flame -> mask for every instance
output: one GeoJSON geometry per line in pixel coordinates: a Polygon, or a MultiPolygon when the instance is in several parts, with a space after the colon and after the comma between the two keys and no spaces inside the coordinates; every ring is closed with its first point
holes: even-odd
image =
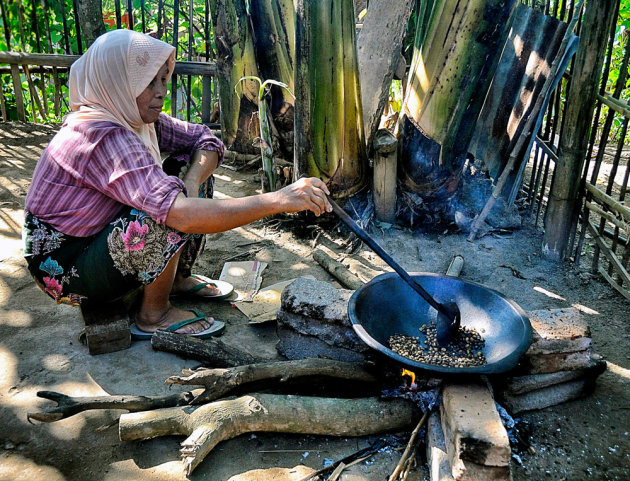
{"type": "Polygon", "coordinates": [[[414,372],[406,369],[402,369],[402,376],[408,376],[411,378],[411,382],[410,385],[416,384],[415,383],[416,376],[414,372]]]}

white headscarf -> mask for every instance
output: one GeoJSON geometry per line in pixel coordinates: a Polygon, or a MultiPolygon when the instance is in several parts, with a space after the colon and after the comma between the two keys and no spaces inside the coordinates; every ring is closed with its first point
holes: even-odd
{"type": "Polygon", "coordinates": [[[71,112],[65,119],[65,123],[69,125],[89,121],[112,121],[136,133],[147,147],[158,165],[162,164],[154,125],[143,123],[137,106],[136,99],[150,83],[167,60],[170,79],[175,63],[173,46],[149,36],[135,31],[120,29],[101,35],[71,67],[69,79],[69,97],[71,112]]]}

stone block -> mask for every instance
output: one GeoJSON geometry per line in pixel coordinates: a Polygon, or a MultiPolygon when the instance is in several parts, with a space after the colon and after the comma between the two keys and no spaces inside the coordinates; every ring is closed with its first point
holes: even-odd
{"type": "Polygon", "coordinates": [[[580,370],[587,368],[591,360],[591,351],[589,349],[581,351],[544,354],[533,354],[528,351],[520,360],[515,372],[524,375],[529,375],[551,373],[562,371],[580,370]]]}
{"type": "Polygon", "coordinates": [[[526,411],[541,409],[559,404],[589,395],[593,390],[595,386],[595,378],[582,378],[551,386],[545,388],[519,395],[502,394],[502,405],[513,414],[517,414],[526,411]]]}
{"type": "Polygon", "coordinates": [[[496,379],[493,383],[495,393],[504,393],[513,396],[520,395],[548,387],[578,379],[594,379],[606,370],[606,363],[600,356],[593,354],[590,361],[586,367],[582,369],[549,373],[509,377],[496,379]]]}
{"type": "Polygon", "coordinates": [[[454,481],[451,472],[451,467],[448,458],[444,436],[442,429],[440,416],[438,412],[432,412],[427,420],[426,437],[426,454],[429,471],[430,481],[454,481]]]}
{"type": "Polygon", "coordinates": [[[278,353],[290,360],[295,360],[309,358],[322,358],[350,362],[362,362],[367,359],[363,354],[353,350],[328,344],[315,336],[301,334],[291,328],[278,327],[277,332],[279,340],[276,346],[278,353]]]}
{"type": "Polygon", "coordinates": [[[456,469],[463,469],[462,462],[469,462],[475,465],[495,467],[507,467],[508,474],[511,457],[511,450],[507,433],[496,408],[494,400],[488,388],[478,384],[449,384],[444,387],[442,403],[440,409],[443,430],[446,441],[447,450],[454,477],[459,479],[455,474],[456,469]]]}
{"type": "Polygon", "coordinates": [[[126,307],[122,302],[117,302],[100,305],[81,305],[81,314],[85,324],[85,337],[90,355],[95,355],[113,352],[129,348],[131,343],[130,323],[126,307]]]}
{"type": "Polygon", "coordinates": [[[550,354],[580,352],[590,349],[591,343],[591,336],[590,329],[580,311],[574,308],[565,308],[561,309],[545,309],[527,312],[533,331],[532,343],[526,354],[530,355],[539,354],[550,354]]]}
{"type": "Polygon", "coordinates": [[[368,352],[368,346],[359,339],[351,325],[350,321],[347,320],[339,324],[329,324],[317,319],[313,319],[297,314],[286,312],[282,309],[277,312],[277,322],[279,327],[293,330],[302,335],[315,337],[327,344],[333,346],[360,352],[368,352]]]}
{"type": "Polygon", "coordinates": [[[347,311],[349,300],[354,291],[343,289],[338,289],[328,283],[306,278],[299,278],[287,286],[284,290],[281,297],[281,310],[290,313],[302,315],[308,318],[321,320],[328,323],[350,325],[347,311]]]}

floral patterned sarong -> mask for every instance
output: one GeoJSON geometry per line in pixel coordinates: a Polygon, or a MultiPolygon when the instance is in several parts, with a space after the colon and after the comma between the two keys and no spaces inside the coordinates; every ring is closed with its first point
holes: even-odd
{"type": "MultiPolygon", "coordinates": [[[[28,267],[38,286],[58,303],[77,305],[83,302],[109,302],[126,295],[144,285],[152,283],[163,271],[170,260],[180,249],[184,249],[179,259],[178,272],[189,277],[194,262],[203,249],[205,241],[205,235],[186,234],[164,225],[158,224],[146,213],[130,208],[124,208],[108,226],[96,235],[88,237],[73,237],[60,232],[30,213],[26,212],[23,232],[24,252],[28,267]]],[[[213,197],[213,181],[212,177],[201,187],[199,195],[205,197],[213,197]]],[[[174,163],[165,161],[165,169],[174,163]]],[[[174,168],[179,169],[182,163],[177,163],[174,168]]]]}

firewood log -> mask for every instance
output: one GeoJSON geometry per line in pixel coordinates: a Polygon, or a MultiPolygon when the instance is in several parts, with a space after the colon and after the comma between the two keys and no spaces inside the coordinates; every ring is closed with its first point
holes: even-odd
{"type": "Polygon", "coordinates": [[[119,424],[119,436],[122,441],[140,440],[169,435],[188,435],[187,439],[182,443],[181,455],[185,472],[188,476],[218,443],[248,432],[271,432],[294,433],[335,436],[365,436],[390,431],[407,430],[418,422],[420,410],[412,403],[403,399],[381,400],[375,397],[355,399],[349,399],[263,394],[257,393],[233,399],[214,402],[197,407],[179,407],[125,414],[121,416],[119,424]]]}

